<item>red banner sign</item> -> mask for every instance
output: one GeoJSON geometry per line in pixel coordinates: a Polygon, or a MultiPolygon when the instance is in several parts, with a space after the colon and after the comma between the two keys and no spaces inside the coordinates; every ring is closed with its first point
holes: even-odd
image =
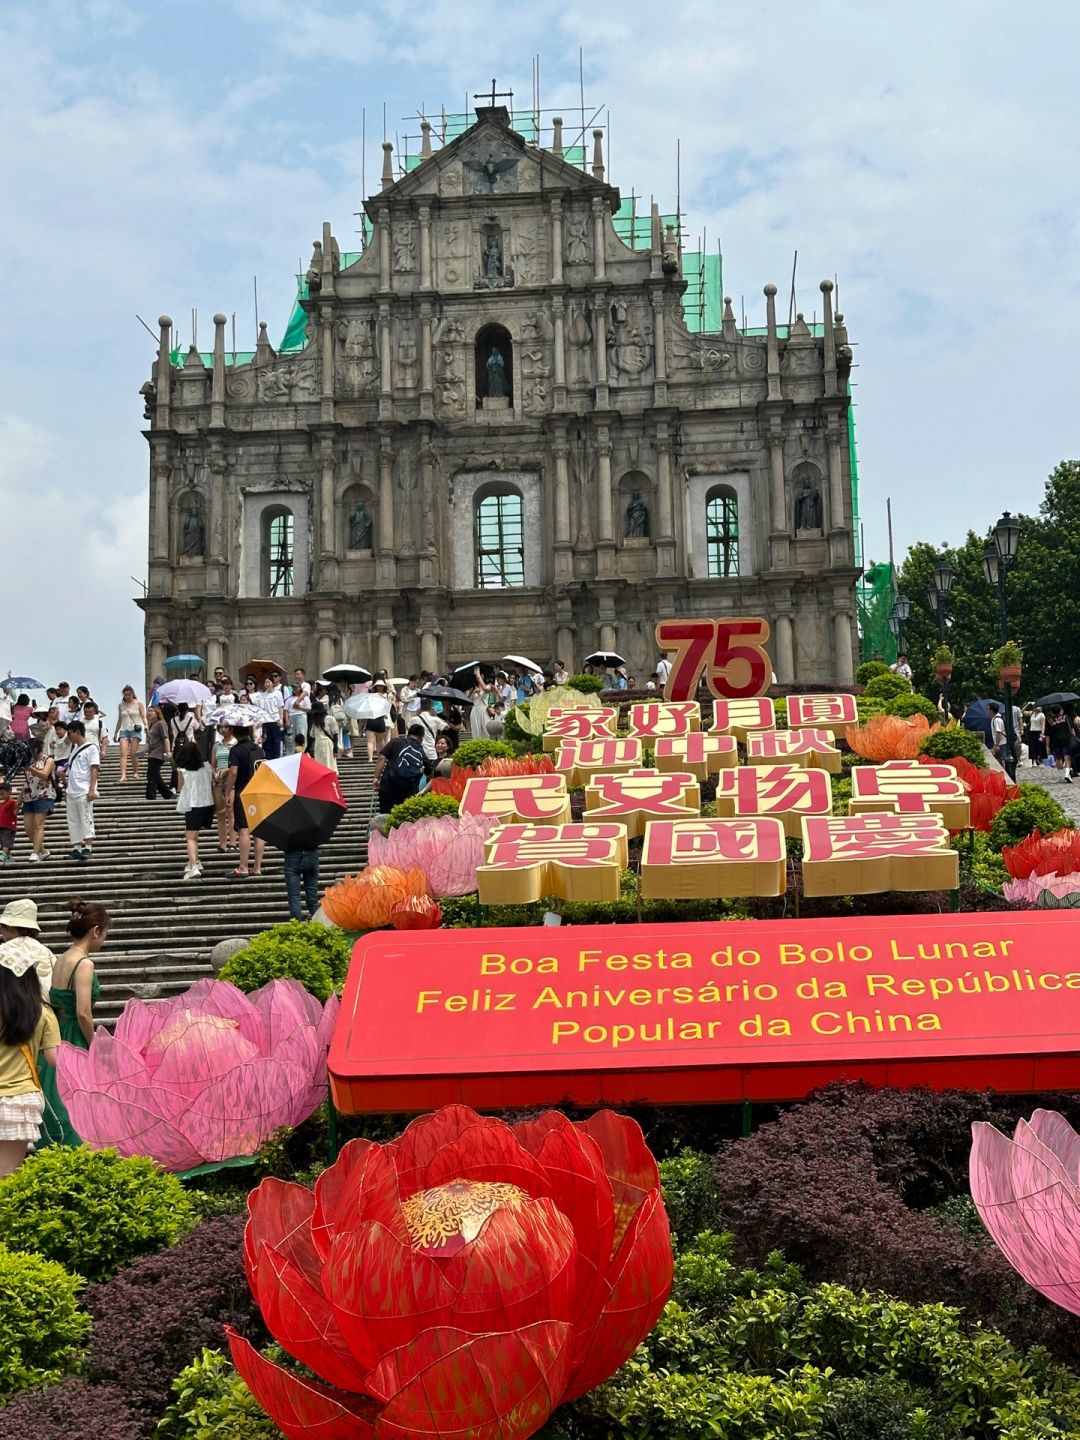
{"type": "Polygon", "coordinates": [[[705,1103],[796,1099],[834,1078],[865,1079],[877,1084],[986,1087],[1015,1092],[1080,1087],[1076,1000],[1080,992],[1080,918],[1069,912],[994,912],[962,915],[867,917],[833,920],[558,927],[372,933],[357,942],[329,1060],[334,1101],[345,1111],[415,1111],[459,1101],[484,1109],[555,1104],[705,1103]]]}

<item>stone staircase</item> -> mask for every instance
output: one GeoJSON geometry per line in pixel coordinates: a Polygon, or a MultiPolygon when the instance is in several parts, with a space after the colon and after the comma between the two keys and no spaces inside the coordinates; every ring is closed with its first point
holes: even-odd
{"type": "MultiPolygon", "coordinates": [[[[186,856],[183,819],[168,800],[145,801],[144,780],[119,785],[116,747],[112,747],[103,771],[95,814],[97,835],[92,862],[84,865],[66,859],[69,845],[63,804],[47,820],[46,843],[52,857],[40,864],[27,863],[29,848],[21,830],[16,840],[14,864],[0,867],[0,910],[11,899],[28,895],[38,904],[43,942],[58,955],[68,946],[66,900],[77,895],[104,903],[112,916],[108,941],[95,960],[103,994],[95,1018],[109,1025],[133,993],[148,998],[174,993],[213,973],[208,956],[219,940],[250,936],[288,918],[281,852],[267,848],[262,878],[233,879],[236,852],[218,852],[216,830],[201,834],[202,879],[183,881],[186,856]]],[[[340,777],[348,808],[333,838],[320,849],[320,888],[365,865],[368,824],[372,801],[372,767],[365,758],[340,760],[340,777]]]]}

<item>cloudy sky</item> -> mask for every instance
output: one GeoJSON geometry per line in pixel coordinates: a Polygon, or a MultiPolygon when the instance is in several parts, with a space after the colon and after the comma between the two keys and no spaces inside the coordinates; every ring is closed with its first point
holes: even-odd
{"type": "Polygon", "coordinates": [[[187,345],[193,307],[207,349],[215,310],[236,314],[238,347],[254,344],[253,275],[273,340],[285,328],[296,272],[328,218],[344,249],[352,248],[362,192],[361,112],[367,108],[367,187],[376,188],[384,101],[390,134],[415,128],[418,107],[458,109],[494,75],[528,104],[532,55],[541,55],[541,104],[573,114],[578,104],[578,47],[584,50],[586,104],[610,110],[613,182],[674,202],[676,137],[682,140],[682,199],[690,233],[722,238],[726,289],[762,324],[764,282],[786,294],[797,247],[799,306],[812,313],[821,277],[838,275],[841,303],[855,344],[862,505],[869,557],[885,556],[885,497],[892,497],[898,560],[914,539],[954,540],[991,524],[1003,508],[1034,509],[1051,466],[1080,447],[1076,431],[1080,161],[1076,73],[1080,11],[1074,0],[1046,0],[1033,10],[1009,0],[910,0],[904,7],[839,0],[761,0],[749,7],[708,0],[604,0],[557,9],[509,0],[430,0],[408,7],[382,0],[128,0],[4,0],[0,71],[0,243],[6,280],[0,293],[0,502],[6,521],[0,579],[0,668],[89,683],[110,703],[125,680],[141,678],[141,615],[131,601],[146,573],[146,452],[138,387],[148,375],[154,345],[136,320],[171,313],[187,345]]]}

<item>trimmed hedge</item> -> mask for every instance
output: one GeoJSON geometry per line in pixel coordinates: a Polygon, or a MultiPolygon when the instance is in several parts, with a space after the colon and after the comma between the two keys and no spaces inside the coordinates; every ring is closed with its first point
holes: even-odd
{"type": "Polygon", "coordinates": [[[13,1250],[36,1253],[89,1280],[103,1280],[139,1256],[174,1244],[194,1222],[194,1210],[178,1178],[159,1169],[152,1160],[141,1157],[122,1159],[114,1150],[53,1146],[32,1156],[13,1174],[0,1181],[0,1241],[13,1250]]]}
{"type": "Polygon", "coordinates": [[[1005,847],[1018,844],[1037,829],[1044,835],[1065,828],[1072,828],[1072,823],[1058,802],[1040,786],[1022,783],[1019,787],[1020,797],[1005,804],[994,818],[989,833],[991,845],[999,851],[1005,847]]]}
{"type": "Polygon", "coordinates": [[[861,663],[855,671],[855,682],[864,687],[873,679],[879,676],[893,673],[887,663],[872,660],[861,663]]]}
{"type": "Polygon", "coordinates": [[[387,817],[386,826],[387,830],[423,819],[459,814],[459,802],[450,795],[432,794],[424,792],[410,797],[392,808],[387,817]]]}
{"type": "Polygon", "coordinates": [[[311,921],[305,922],[292,920],[269,928],[252,939],[249,944],[232,956],[221,970],[219,978],[230,982],[248,994],[277,978],[294,978],[324,1003],[344,982],[350,958],[349,939],[338,928],[311,921]]]}
{"type": "Polygon", "coordinates": [[[933,760],[961,757],[978,768],[987,768],[986,750],[981,737],[978,733],[959,726],[950,726],[929,736],[921,745],[921,756],[933,760]]]}
{"type": "Polygon", "coordinates": [[[79,1357],[91,1328],[91,1318],[78,1306],[78,1295],[83,1282],[58,1264],[34,1254],[18,1253],[0,1244],[0,1395],[56,1382],[79,1357]]]}
{"type": "Polygon", "coordinates": [[[567,687],[586,694],[599,692],[605,688],[605,682],[602,677],[585,673],[579,673],[571,676],[567,687]]]}
{"type": "Polygon", "coordinates": [[[513,759],[515,756],[514,746],[506,741],[490,739],[472,739],[461,742],[453,753],[453,763],[461,768],[478,769],[484,760],[492,757],[513,759]]]}
{"type": "Polygon", "coordinates": [[[867,698],[878,698],[886,701],[904,694],[910,694],[912,690],[911,683],[900,674],[889,671],[887,673],[875,675],[866,683],[864,692],[867,698]]]}
{"type": "Polygon", "coordinates": [[[884,714],[906,718],[919,713],[932,723],[941,723],[942,716],[934,702],[921,694],[909,693],[899,695],[885,703],[884,714]]]}

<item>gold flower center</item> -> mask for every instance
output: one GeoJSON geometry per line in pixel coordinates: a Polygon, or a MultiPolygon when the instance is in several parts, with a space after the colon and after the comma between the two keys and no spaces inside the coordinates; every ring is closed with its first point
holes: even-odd
{"type": "Polygon", "coordinates": [[[500,1182],[475,1182],[458,1179],[446,1184],[414,1194],[402,1204],[402,1213],[413,1245],[422,1252],[442,1256],[450,1255],[476,1239],[484,1223],[500,1208],[520,1209],[527,1198],[526,1193],[512,1184],[500,1182]]]}

